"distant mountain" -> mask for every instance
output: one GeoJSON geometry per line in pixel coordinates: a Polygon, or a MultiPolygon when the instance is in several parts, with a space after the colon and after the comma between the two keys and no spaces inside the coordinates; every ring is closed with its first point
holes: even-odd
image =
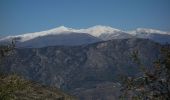
{"type": "Polygon", "coordinates": [[[129,32],[132,36],[139,38],[141,38],[150,39],[154,41],[162,44],[166,43],[170,43],[170,32],[168,33],[169,32],[164,32],[159,30],[149,29],[141,28],[139,28],[133,31],[129,32]]]}
{"type": "Polygon", "coordinates": [[[124,32],[117,32],[113,34],[109,34],[105,33],[101,34],[98,38],[100,38],[100,39],[105,41],[106,40],[119,39],[124,39],[133,38],[135,37],[124,32]]]}
{"type": "Polygon", "coordinates": [[[24,35],[9,36],[1,38],[0,39],[0,44],[4,43],[8,43],[12,41],[12,40],[16,40],[17,42],[17,46],[20,47],[34,47],[34,48],[38,47],[42,47],[60,45],[66,45],[66,46],[70,45],[72,46],[77,45],[88,44],[97,42],[110,40],[115,39],[120,39],[137,38],[141,38],[153,40],[153,41],[164,44],[165,43],[170,43],[170,33],[152,29],[139,28],[135,30],[131,31],[122,31],[118,29],[113,28],[108,26],[104,26],[98,25],[85,29],[77,29],[69,28],[62,26],[50,30],[39,32],[32,33],[22,34],[24,35]]]}
{"type": "Polygon", "coordinates": [[[69,28],[62,26],[52,29],[45,31],[37,32],[33,33],[29,33],[20,35],[12,36],[8,36],[2,39],[1,40],[1,41],[5,40],[9,40],[13,38],[20,38],[21,43],[22,42],[34,39],[35,38],[42,37],[40,36],[56,35],[63,34],[78,33],[85,33],[91,35],[95,37],[98,37],[103,34],[112,34],[116,33],[117,34],[118,32],[121,33],[121,31],[117,29],[107,26],[103,26],[97,25],[99,26],[95,26],[85,29],[77,29],[69,28]]]}
{"type": "Polygon", "coordinates": [[[101,41],[101,40],[95,37],[88,34],[82,33],[70,33],[68,34],[64,34],[52,35],[42,36],[35,38],[33,38],[33,39],[21,42],[16,42],[17,47],[31,47],[36,48],[50,46],[63,45],[67,46],[71,46],[80,45],[93,43],[101,41]]]}
{"type": "Polygon", "coordinates": [[[0,35],[0,40],[4,38],[6,36],[0,35]]]}
{"type": "Polygon", "coordinates": [[[92,44],[77,46],[55,46],[39,48],[19,48],[14,51],[12,56],[5,58],[2,63],[1,70],[7,73],[17,73],[23,76],[27,79],[30,79],[49,86],[54,86],[59,88],[72,94],[78,96],[82,100],[92,100],[89,98],[94,98],[94,100],[117,100],[120,88],[117,88],[121,85],[119,83],[121,75],[128,75],[132,76],[141,75],[140,71],[139,66],[134,63],[131,56],[133,51],[138,50],[141,61],[146,67],[152,65],[152,62],[159,57],[161,45],[147,39],[140,39],[132,38],[130,39],[118,39],[102,42],[92,44]]]}
{"type": "MultiPolygon", "coordinates": [[[[70,46],[77,45],[88,44],[97,42],[105,40],[109,40],[111,38],[109,37],[113,37],[116,35],[119,37],[118,35],[119,33],[123,34],[120,30],[116,29],[106,26],[96,26],[86,29],[76,29],[68,28],[66,27],[62,26],[60,27],[45,31],[32,33],[22,34],[24,35],[8,36],[1,39],[0,40],[1,44],[4,43],[8,43],[12,41],[12,40],[16,40],[17,42],[17,46],[20,47],[43,47],[48,46],[63,45],[67,45],[65,46],[72,45],[70,46]],[[104,34],[113,35],[115,35],[114,36],[106,37],[108,36],[104,36],[104,34]]],[[[120,37],[122,37],[121,35],[120,37]]]]}

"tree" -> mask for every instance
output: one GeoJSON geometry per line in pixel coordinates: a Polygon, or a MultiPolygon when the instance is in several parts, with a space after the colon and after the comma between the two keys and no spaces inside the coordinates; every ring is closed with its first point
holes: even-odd
{"type": "Polygon", "coordinates": [[[124,100],[169,100],[170,98],[170,45],[166,45],[162,47],[161,51],[161,55],[160,59],[159,59],[154,62],[153,63],[153,68],[150,70],[147,69],[141,64],[139,59],[137,55],[138,55],[137,52],[134,52],[133,55],[134,59],[141,68],[143,73],[144,74],[140,77],[128,77],[124,78],[121,91],[122,91],[120,98],[124,100]]]}
{"type": "Polygon", "coordinates": [[[12,43],[8,45],[0,45],[0,75],[4,74],[3,73],[2,69],[2,65],[1,64],[3,60],[6,56],[10,55],[13,50],[14,50],[15,46],[15,44],[13,40],[12,43]]]}
{"type": "Polygon", "coordinates": [[[12,44],[8,45],[0,45],[0,60],[1,62],[4,57],[9,55],[12,50],[14,50],[15,46],[14,40],[13,42],[12,40],[12,44]]]}
{"type": "MultiPolygon", "coordinates": [[[[5,76],[1,70],[1,66],[0,68],[0,84],[1,82],[0,87],[0,100],[11,100],[12,96],[12,92],[13,92],[19,89],[23,89],[23,85],[22,87],[23,83],[19,80],[20,78],[16,75],[12,75],[7,77],[6,74],[5,76]]],[[[12,50],[14,50],[15,46],[13,41],[11,45],[1,45],[0,48],[0,63],[2,62],[3,58],[4,58],[9,55],[12,50]]]]}

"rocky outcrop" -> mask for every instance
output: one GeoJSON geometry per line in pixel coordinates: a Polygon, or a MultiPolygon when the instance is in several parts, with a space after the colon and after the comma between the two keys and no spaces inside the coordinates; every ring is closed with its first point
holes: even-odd
{"type": "Polygon", "coordinates": [[[161,45],[146,39],[130,39],[124,39],[112,40],[93,44],[78,46],[55,46],[40,48],[19,48],[14,51],[12,56],[8,57],[3,64],[2,70],[7,73],[12,72],[18,73],[28,79],[33,80],[46,85],[58,87],[72,94],[76,95],[84,100],[93,100],[88,98],[98,97],[97,100],[113,100],[109,99],[110,93],[117,95],[115,91],[119,90],[117,89],[117,84],[115,88],[109,88],[112,86],[109,84],[115,84],[121,80],[120,77],[122,75],[130,75],[134,76],[136,75],[140,75],[140,68],[132,60],[131,56],[133,51],[138,50],[140,60],[146,67],[151,66],[153,61],[159,57],[161,45]],[[103,94],[100,99],[100,94],[103,94]],[[82,96],[86,94],[86,97],[82,96]]]}

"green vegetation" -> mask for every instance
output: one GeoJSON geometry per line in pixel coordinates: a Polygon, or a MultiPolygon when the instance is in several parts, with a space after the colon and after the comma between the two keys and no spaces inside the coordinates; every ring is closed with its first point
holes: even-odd
{"type": "Polygon", "coordinates": [[[14,94],[15,93],[19,91],[22,91],[27,88],[25,86],[27,82],[22,80],[21,78],[16,75],[12,75],[8,76],[1,75],[0,78],[0,84],[1,82],[0,87],[0,100],[11,100],[12,98],[16,98],[14,94]]]}
{"type": "Polygon", "coordinates": [[[13,51],[15,47],[14,43],[13,41],[11,45],[0,45],[0,64],[4,57],[5,57],[11,54],[12,50],[13,51]]]}
{"type": "Polygon", "coordinates": [[[66,94],[55,88],[51,88],[44,86],[43,86],[39,84],[24,80],[24,79],[16,75],[9,75],[5,76],[0,76],[0,100],[75,100],[75,98],[66,94]]]}
{"type": "MultiPolygon", "coordinates": [[[[75,100],[75,97],[69,95],[63,92],[56,88],[48,87],[40,85],[40,84],[25,80],[25,79],[15,74],[12,74],[8,75],[3,73],[0,68],[0,100],[75,100]]],[[[0,46],[0,61],[3,61],[6,56],[10,55],[15,46],[14,46],[12,42],[12,45],[4,46],[0,46]]],[[[1,65],[0,67],[1,69],[1,65]]]]}

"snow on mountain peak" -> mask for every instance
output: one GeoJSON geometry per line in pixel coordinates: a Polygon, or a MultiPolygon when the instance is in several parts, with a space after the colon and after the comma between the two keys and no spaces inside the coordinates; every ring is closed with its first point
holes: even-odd
{"type": "Polygon", "coordinates": [[[98,26],[94,26],[86,29],[81,29],[77,31],[81,32],[88,33],[91,35],[96,36],[94,37],[99,37],[100,35],[105,33],[110,34],[112,34],[116,32],[120,32],[120,30],[113,28],[109,26],[96,25],[98,26]]]}
{"type": "Polygon", "coordinates": [[[45,32],[50,33],[55,33],[53,34],[59,33],[72,32],[74,31],[74,29],[63,26],[61,26],[59,27],[45,31],[45,32]]]}
{"type": "Polygon", "coordinates": [[[102,34],[106,33],[108,34],[112,34],[116,32],[120,32],[120,30],[113,28],[109,26],[96,25],[98,26],[94,26],[86,29],[76,29],[70,28],[63,26],[62,26],[55,28],[45,31],[30,33],[28,33],[20,35],[12,36],[8,36],[5,38],[4,39],[19,38],[20,38],[21,43],[22,42],[32,39],[35,39],[33,38],[49,35],[63,34],[76,33],[87,33],[93,36],[98,37],[102,34]]]}
{"type": "Polygon", "coordinates": [[[50,31],[56,33],[73,32],[76,33],[87,33],[93,36],[97,37],[104,33],[111,34],[115,32],[120,32],[120,30],[113,28],[109,26],[95,25],[97,26],[93,26],[85,29],[76,29],[70,28],[63,26],[61,26],[57,28],[49,30],[50,31]]]}
{"type": "Polygon", "coordinates": [[[116,32],[120,32],[120,30],[113,28],[109,26],[95,25],[97,26],[93,26],[85,29],[76,29],[70,28],[63,26],[58,27],[47,31],[45,32],[56,33],[64,33],[68,32],[81,33],[87,33],[96,37],[100,36],[101,34],[106,33],[110,34],[116,32]]]}
{"type": "Polygon", "coordinates": [[[63,26],[62,26],[48,30],[39,32],[29,33],[24,34],[20,35],[13,36],[9,36],[2,38],[0,38],[0,41],[6,40],[10,40],[14,38],[18,38],[20,42],[22,42],[33,39],[38,37],[50,35],[66,34],[75,33],[86,33],[91,35],[95,37],[99,37],[104,34],[108,34],[109,37],[110,35],[115,36],[115,37],[121,34],[122,33],[126,33],[133,36],[140,35],[144,33],[146,34],[144,35],[149,35],[153,33],[160,34],[166,34],[170,35],[170,33],[161,31],[159,30],[143,28],[137,28],[136,30],[132,31],[127,31],[129,32],[122,31],[118,29],[113,28],[109,26],[95,25],[97,26],[88,27],[90,28],[80,29],[75,29],[63,26]]]}
{"type": "Polygon", "coordinates": [[[129,33],[133,35],[144,33],[149,34],[153,34],[151,33],[158,34],[166,34],[170,35],[168,32],[166,32],[154,29],[142,28],[137,28],[136,30],[128,32],[129,33]]]}
{"type": "Polygon", "coordinates": [[[135,31],[139,32],[152,33],[167,34],[167,32],[166,32],[154,29],[141,28],[137,28],[137,30],[135,31]]]}
{"type": "Polygon", "coordinates": [[[14,36],[8,36],[5,38],[4,39],[16,38],[20,38],[21,43],[22,42],[32,39],[34,39],[34,38],[43,36],[50,35],[60,34],[73,32],[74,29],[65,27],[66,26],[61,26],[59,27],[45,31],[38,32],[30,33],[23,34],[14,36]]]}

